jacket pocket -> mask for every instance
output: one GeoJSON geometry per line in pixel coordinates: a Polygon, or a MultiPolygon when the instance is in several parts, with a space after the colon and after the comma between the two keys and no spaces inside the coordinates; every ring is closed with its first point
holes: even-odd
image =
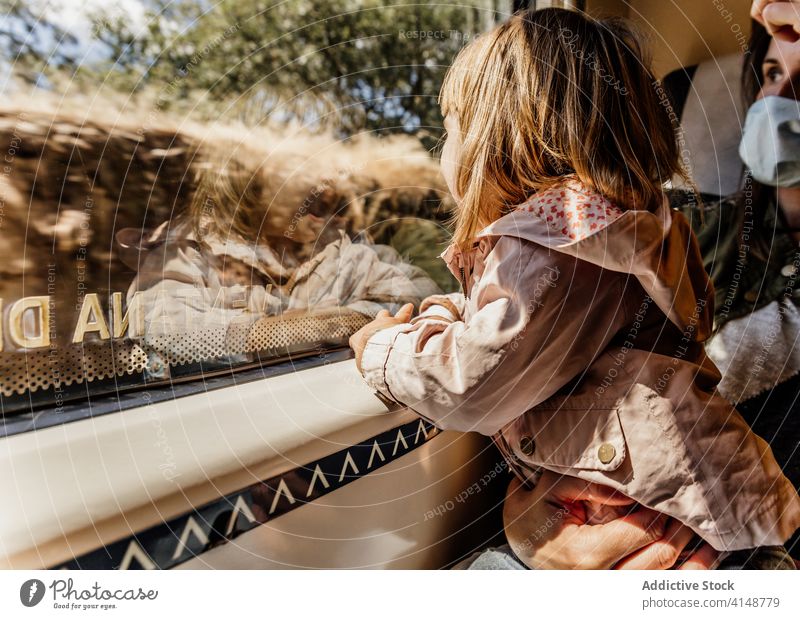
{"type": "Polygon", "coordinates": [[[587,406],[569,405],[534,408],[502,430],[505,439],[512,451],[514,458],[528,465],[538,466],[565,473],[568,469],[586,469],[602,471],[615,471],[622,465],[627,455],[627,447],[617,408],[601,408],[591,404],[587,406]]]}

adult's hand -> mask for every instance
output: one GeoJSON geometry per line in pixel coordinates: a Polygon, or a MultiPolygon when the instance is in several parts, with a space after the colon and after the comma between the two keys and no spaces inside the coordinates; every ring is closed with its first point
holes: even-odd
{"type": "Polygon", "coordinates": [[[770,35],[779,40],[793,42],[797,41],[800,37],[800,3],[796,0],[754,0],[751,9],[751,16],[765,27],[770,35]]]}
{"type": "MultiPolygon", "coordinates": [[[[571,477],[544,471],[535,488],[528,492],[515,477],[509,486],[504,505],[504,523],[506,536],[516,555],[528,566],[534,569],[666,569],[673,566],[692,537],[691,530],[666,516],[637,505],[633,500],[607,487],[571,477]],[[585,501],[617,508],[629,508],[628,514],[604,524],[588,524],[587,510],[583,507],[585,501]]],[[[717,553],[705,545],[682,565],[682,569],[709,569],[717,559],[717,553]]]]}

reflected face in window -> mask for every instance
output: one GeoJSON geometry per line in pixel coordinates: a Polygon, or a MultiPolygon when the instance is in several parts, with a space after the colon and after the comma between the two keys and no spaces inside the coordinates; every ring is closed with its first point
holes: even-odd
{"type": "Polygon", "coordinates": [[[779,96],[794,99],[800,99],[800,43],[793,43],[785,41],[779,41],[773,38],[769,47],[762,66],[762,87],[758,95],[758,99],[768,96],[779,96]]]}

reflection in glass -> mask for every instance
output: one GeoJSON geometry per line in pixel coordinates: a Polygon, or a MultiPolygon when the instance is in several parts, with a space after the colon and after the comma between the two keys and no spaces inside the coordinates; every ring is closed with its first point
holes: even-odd
{"type": "Polygon", "coordinates": [[[58,406],[67,399],[122,387],[180,379],[345,345],[348,336],[383,308],[393,311],[409,300],[417,305],[425,296],[455,287],[438,255],[447,244],[445,190],[434,161],[410,141],[362,139],[347,145],[314,137],[282,136],[266,132],[216,128],[213,132],[123,125],[68,115],[16,109],[0,112],[0,146],[9,153],[0,184],[3,193],[0,297],[2,301],[2,400],[5,413],[33,406],[58,406]]]}

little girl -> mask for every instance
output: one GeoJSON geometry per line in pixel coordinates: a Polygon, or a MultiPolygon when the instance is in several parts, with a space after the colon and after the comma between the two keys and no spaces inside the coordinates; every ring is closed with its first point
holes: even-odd
{"type": "Polygon", "coordinates": [[[443,173],[459,206],[452,245],[441,255],[463,286],[463,293],[427,297],[413,320],[408,306],[393,317],[385,312],[351,338],[359,370],[381,395],[411,408],[441,428],[492,435],[515,472],[526,480],[542,468],[610,486],[645,506],[678,519],[720,552],[783,543],[800,525],[800,498],[773,458],[770,449],[714,389],[721,376],[702,348],[712,329],[713,293],[687,220],[669,209],[662,191],[664,183],[683,173],[668,105],[642,57],[640,45],[623,22],[593,20],[577,12],[549,9],[519,14],[463,49],[447,74],[440,98],[448,136],[442,155],[443,173]]]}

